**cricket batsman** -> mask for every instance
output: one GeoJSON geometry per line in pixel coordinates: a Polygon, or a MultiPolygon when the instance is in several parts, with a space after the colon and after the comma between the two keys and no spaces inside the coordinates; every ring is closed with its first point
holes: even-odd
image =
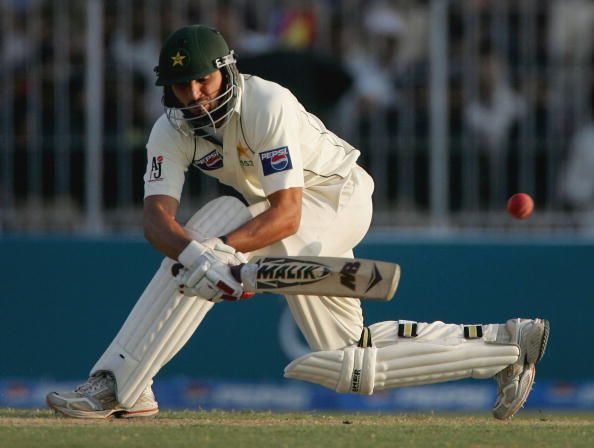
{"type": "MultiPolygon", "coordinates": [[[[237,72],[235,55],[219,32],[201,24],[175,30],[164,42],[156,69],[156,85],[163,87],[164,114],[155,122],[147,144],[147,166],[144,178],[144,232],[147,240],[166,257],[117,335],[90,371],[90,378],[72,392],[51,392],[46,403],[57,412],[75,418],[141,417],[155,415],[159,409],[150,385],[157,373],[182,348],[217,301],[247,299],[243,286],[231,273],[230,265],[242,263],[251,255],[284,255],[353,257],[353,250],[367,232],[372,218],[373,179],[356,163],[361,152],[325,128],[319,119],[306,111],[290,91],[270,81],[237,72]],[[224,196],[204,205],[184,226],[176,218],[186,173],[190,165],[238,191],[248,205],[235,198],[224,196]],[[184,267],[173,275],[171,267],[178,262],[184,267]]],[[[371,394],[377,390],[471,378],[495,378],[498,389],[493,413],[497,419],[509,419],[522,407],[532,389],[536,365],[545,351],[549,330],[549,322],[539,319],[512,319],[502,324],[468,325],[391,320],[365,327],[359,299],[287,294],[286,301],[312,352],[292,361],[285,369],[285,377],[321,384],[342,393],[371,394]]]]}

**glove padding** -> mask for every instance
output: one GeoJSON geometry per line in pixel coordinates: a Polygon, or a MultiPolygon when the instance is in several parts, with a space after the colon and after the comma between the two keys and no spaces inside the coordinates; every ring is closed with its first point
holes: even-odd
{"type": "Polygon", "coordinates": [[[180,254],[179,259],[187,265],[174,265],[172,272],[178,284],[179,291],[186,296],[191,297],[198,296],[209,301],[218,302],[222,300],[229,300],[234,301],[252,297],[254,293],[244,293],[242,284],[232,275],[229,263],[220,260],[229,260],[231,254],[239,261],[247,260],[245,256],[224,243],[219,238],[212,238],[202,243],[194,241],[180,254]]]}
{"type": "Polygon", "coordinates": [[[213,255],[221,261],[228,263],[233,264],[247,263],[247,259],[246,255],[241,252],[237,251],[231,246],[224,243],[220,238],[215,237],[199,242],[204,246],[212,251],[213,255]],[[230,258],[235,260],[233,262],[229,262],[230,258]]]}

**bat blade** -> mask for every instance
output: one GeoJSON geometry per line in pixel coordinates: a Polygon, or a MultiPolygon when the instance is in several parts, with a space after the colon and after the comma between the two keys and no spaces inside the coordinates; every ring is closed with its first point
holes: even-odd
{"type": "Polygon", "coordinates": [[[246,290],[258,293],[296,294],[361,298],[387,301],[391,300],[397,288],[400,276],[400,265],[393,263],[364,259],[353,259],[333,257],[298,256],[274,257],[261,256],[252,258],[249,262],[241,267],[240,276],[246,290]]]}

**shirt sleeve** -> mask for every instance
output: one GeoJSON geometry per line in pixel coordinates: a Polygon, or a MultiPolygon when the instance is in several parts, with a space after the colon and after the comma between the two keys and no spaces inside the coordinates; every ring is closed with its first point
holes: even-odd
{"type": "Polygon", "coordinates": [[[256,153],[256,162],[260,182],[266,196],[283,189],[304,186],[303,163],[299,137],[300,117],[300,109],[299,104],[295,97],[286,90],[279,87],[270,92],[256,105],[250,105],[256,109],[248,115],[250,122],[247,127],[248,143],[256,153]]]}
{"type": "Polygon", "coordinates": [[[191,162],[191,157],[188,153],[192,146],[193,138],[186,138],[174,129],[163,115],[154,125],[147,143],[147,164],[144,176],[144,197],[155,195],[165,195],[170,196],[180,201],[186,172],[191,162]]]}

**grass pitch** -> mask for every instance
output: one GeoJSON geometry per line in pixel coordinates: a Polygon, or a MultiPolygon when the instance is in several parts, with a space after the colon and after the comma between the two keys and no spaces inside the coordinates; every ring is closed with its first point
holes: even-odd
{"type": "Polygon", "coordinates": [[[336,414],[317,412],[293,413],[205,411],[161,412],[156,418],[128,420],[118,419],[103,421],[79,420],[58,417],[46,410],[26,410],[0,409],[0,447],[139,447],[143,448],[154,447],[321,447],[325,448],[366,447],[471,447],[594,447],[594,416],[590,414],[577,414],[521,413],[510,422],[500,422],[487,415],[474,416],[454,414],[336,414]]]}

